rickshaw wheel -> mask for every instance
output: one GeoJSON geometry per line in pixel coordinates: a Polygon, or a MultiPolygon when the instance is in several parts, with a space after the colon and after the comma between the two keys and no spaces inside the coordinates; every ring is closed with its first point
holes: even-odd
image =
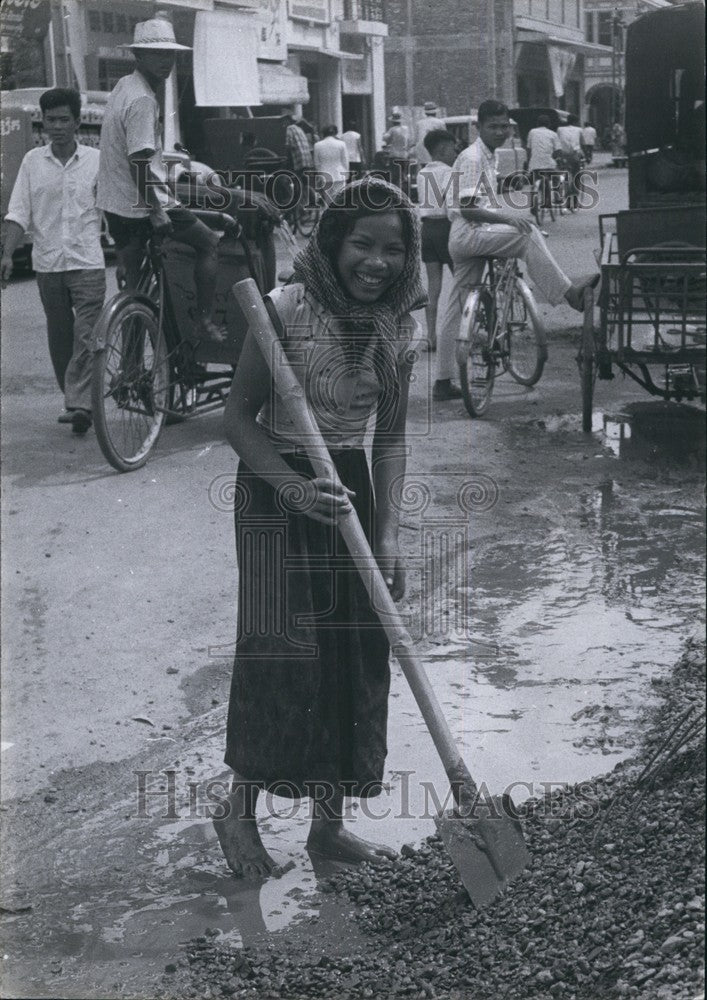
{"type": "Polygon", "coordinates": [[[170,372],[167,348],[160,328],[157,308],[149,300],[122,293],[120,302],[109,302],[100,317],[96,329],[96,340],[100,347],[94,356],[92,391],[93,415],[97,438],[107,461],[117,470],[123,472],[132,471],[144,465],[161,432],[169,402],[170,372]]]}
{"type": "Polygon", "coordinates": [[[470,416],[480,418],[486,413],[490,405],[495,375],[495,361],[491,344],[493,332],[493,301],[488,291],[483,289],[479,292],[472,292],[468,297],[462,314],[460,340],[465,344],[466,354],[458,360],[460,381],[464,404],[470,416]]]}

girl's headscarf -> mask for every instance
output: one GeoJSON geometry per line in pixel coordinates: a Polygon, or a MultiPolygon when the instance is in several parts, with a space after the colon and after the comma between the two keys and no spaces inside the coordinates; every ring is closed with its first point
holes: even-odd
{"type": "Polygon", "coordinates": [[[352,337],[349,347],[352,357],[357,354],[356,333],[377,333],[374,360],[384,392],[391,390],[396,399],[399,392],[396,362],[396,343],[399,337],[399,322],[408,313],[425,305],[428,299],[420,278],[420,225],[412,202],[399,188],[377,177],[368,177],[345,186],[325,210],[307,245],[297,256],[294,263],[294,280],[303,283],[305,287],[337,320],[342,321],[342,329],[352,337]],[[340,281],[337,269],[337,259],[343,242],[353,229],[358,219],[382,213],[395,212],[402,220],[406,257],[402,272],[381,297],[375,303],[362,303],[349,296],[340,281]]]}

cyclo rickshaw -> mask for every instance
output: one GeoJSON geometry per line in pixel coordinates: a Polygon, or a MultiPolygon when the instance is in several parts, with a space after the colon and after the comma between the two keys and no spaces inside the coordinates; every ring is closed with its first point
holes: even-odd
{"type": "Polygon", "coordinates": [[[92,408],[97,439],[108,462],[121,473],[143,467],[156,444],[165,423],[181,421],[197,411],[224,406],[247,329],[246,320],[230,292],[233,283],[252,276],[263,294],[275,285],[275,253],[272,231],[282,218],[264,196],[238,188],[228,189],[219,184],[217,175],[208,170],[208,178],[185,170],[176,185],[176,195],[208,225],[221,234],[214,320],[228,332],[224,341],[199,340],[194,337],[195,291],[193,276],[194,250],[173,240],[152,237],[146,250],[137,289],[120,291],[105,304],[94,331],[95,348],[92,393],[92,408]]]}
{"type": "Polygon", "coordinates": [[[626,53],[626,127],[628,158],[629,209],[613,215],[599,215],[601,283],[598,299],[599,325],[595,322],[593,295],[587,295],[578,363],[581,375],[583,431],[591,432],[593,398],[596,379],[612,379],[615,367],[655,396],[668,400],[705,400],[705,148],[704,3],[693,2],[645,13],[628,27],[626,53]]]}

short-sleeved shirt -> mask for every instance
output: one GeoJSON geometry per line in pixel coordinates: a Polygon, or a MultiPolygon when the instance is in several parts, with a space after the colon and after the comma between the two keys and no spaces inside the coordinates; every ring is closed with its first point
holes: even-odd
{"type": "Polygon", "coordinates": [[[416,137],[415,156],[419,164],[426,164],[432,159],[431,155],[424,144],[424,139],[431,131],[438,130],[446,130],[446,125],[442,120],[431,116],[426,116],[417,122],[416,127],[416,137]]]}
{"type": "Polygon", "coordinates": [[[361,139],[361,135],[352,129],[342,133],[340,137],[345,144],[347,149],[348,158],[350,163],[359,163],[363,161],[363,155],[361,139]]]}
{"type": "MultiPolygon", "coordinates": [[[[335,450],[362,447],[369,422],[377,407],[380,387],[372,361],[374,343],[372,335],[358,363],[347,359],[335,319],[301,284],[296,283],[272,290],[269,294],[284,328],[283,347],[296,376],[304,386],[308,405],[328,448],[335,450]]],[[[278,450],[284,454],[301,450],[302,442],[283,400],[276,394],[273,399],[267,399],[256,418],[278,450]]],[[[401,364],[417,335],[417,321],[409,314],[401,319],[395,350],[401,364]]]]}
{"type": "MultiPolygon", "coordinates": [[[[460,204],[462,199],[472,197],[476,199],[475,207],[487,209],[498,207],[492,200],[497,188],[497,169],[495,153],[487,147],[480,137],[459,154],[452,168],[452,180],[447,195],[447,214],[452,222],[462,219],[460,204]]],[[[467,223],[474,226],[478,223],[467,223]]]]}
{"type": "Polygon", "coordinates": [[[101,213],[96,203],[96,187],[99,164],[98,150],[77,143],[76,151],[65,164],[54,156],[50,145],[38,147],[29,151],[22,160],[10,199],[6,219],[16,223],[33,237],[32,261],[35,271],[42,273],[75,270],[103,269],[105,265],[101,242],[101,213]]]}
{"type": "Polygon", "coordinates": [[[394,125],[383,134],[383,142],[388,152],[394,157],[404,159],[408,158],[410,141],[408,128],[403,125],[394,125]]]}
{"type": "Polygon", "coordinates": [[[557,134],[562,150],[567,153],[581,153],[582,131],[580,127],[575,125],[566,125],[558,128],[557,134]]]}
{"type": "Polygon", "coordinates": [[[557,134],[550,129],[543,126],[531,130],[528,134],[528,143],[529,162],[528,167],[529,171],[538,170],[554,169],[557,165],[552,153],[561,148],[557,134]]]}
{"type": "Polygon", "coordinates": [[[582,143],[588,146],[592,146],[595,144],[597,135],[595,128],[592,126],[587,126],[582,129],[582,143]]]}
{"type": "MultiPolygon", "coordinates": [[[[100,147],[100,166],[98,180],[98,204],[101,209],[127,218],[144,218],[150,215],[152,209],[139,195],[129,161],[130,156],[142,150],[152,149],[151,170],[158,179],[166,182],[167,174],[163,158],[159,104],[151,87],[139,71],[135,70],[132,74],[120,79],[109,96],[105,109],[101,130],[100,147]]],[[[160,188],[155,188],[161,205],[165,209],[177,207],[179,202],[160,188]]]]}
{"type": "Polygon", "coordinates": [[[421,218],[446,218],[446,196],[452,175],[452,167],[441,161],[434,160],[427,163],[417,172],[417,185],[419,212],[421,218]]]}
{"type": "Polygon", "coordinates": [[[294,171],[299,171],[313,168],[313,156],[309,141],[303,129],[294,122],[286,127],[286,147],[290,157],[291,166],[294,171]]]}

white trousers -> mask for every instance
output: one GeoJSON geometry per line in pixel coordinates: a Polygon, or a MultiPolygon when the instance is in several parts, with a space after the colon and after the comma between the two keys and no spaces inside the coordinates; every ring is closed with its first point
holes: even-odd
{"type": "Polygon", "coordinates": [[[454,276],[447,306],[438,335],[437,352],[437,379],[450,379],[456,374],[455,345],[464,303],[471,289],[481,281],[486,257],[524,259],[529,277],[541,290],[552,305],[561,304],[571,283],[548,250],[545,239],[534,225],[529,233],[521,233],[515,228],[505,224],[473,226],[460,219],[454,219],[449,240],[449,250],[454,266],[454,276]]]}

